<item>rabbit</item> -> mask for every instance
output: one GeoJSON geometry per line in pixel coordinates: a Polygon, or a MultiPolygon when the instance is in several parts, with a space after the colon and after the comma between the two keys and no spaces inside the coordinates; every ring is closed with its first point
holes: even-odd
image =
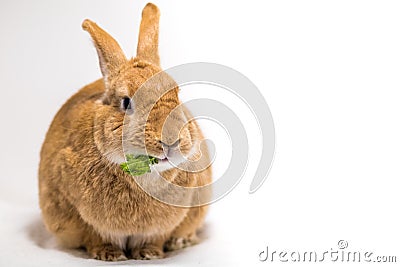
{"type": "MultiPolygon", "coordinates": [[[[151,259],[164,258],[167,251],[175,250],[195,244],[199,241],[196,233],[202,227],[209,205],[180,206],[168,204],[153,197],[142,189],[132,175],[123,171],[120,166],[128,153],[142,153],[158,158],[159,162],[150,173],[139,176],[145,179],[162,175],[168,182],[186,187],[200,187],[212,183],[211,163],[205,168],[196,172],[182,169],[175,165],[168,165],[168,161],[182,154],[180,163],[190,165],[193,159],[199,156],[209,158],[207,149],[200,150],[199,143],[204,137],[196,120],[190,120],[191,114],[180,101],[178,95],[179,88],[170,77],[161,70],[158,51],[159,9],[153,3],[149,3],[143,8],[136,57],[128,60],[115,40],[95,23],[87,19],[83,21],[82,28],[89,33],[97,51],[102,78],[84,87],[71,97],[61,108],[55,116],[49,128],[41,149],[38,177],[39,183],[39,202],[44,223],[48,231],[52,233],[60,245],[67,248],[84,248],[88,256],[95,259],[107,261],[117,261],[131,259],[151,259]],[[179,106],[182,112],[177,112],[172,120],[183,127],[178,131],[162,131],[163,123],[168,115],[179,106]],[[149,87],[136,98],[131,98],[146,81],[161,73],[161,78],[152,81],[149,87]],[[149,99],[159,98],[144,122],[141,117],[149,99]],[[161,96],[158,89],[172,84],[174,88],[161,96]],[[124,123],[128,112],[135,118],[129,124],[124,123]],[[138,129],[145,129],[141,137],[138,129]],[[122,140],[128,144],[123,148],[122,140]]],[[[194,202],[198,196],[194,194],[181,195],[194,202]]],[[[205,190],[204,199],[210,198],[211,192],[205,190]]]]}

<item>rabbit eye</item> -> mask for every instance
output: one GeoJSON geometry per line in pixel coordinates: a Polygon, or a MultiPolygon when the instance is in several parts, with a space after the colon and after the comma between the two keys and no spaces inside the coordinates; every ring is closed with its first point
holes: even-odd
{"type": "Polygon", "coordinates": [[[121,108],[125,111],[131,111],[133,110],[132,103],[131,99],[128,97],[124,97],[121,101],[121,108]]]}

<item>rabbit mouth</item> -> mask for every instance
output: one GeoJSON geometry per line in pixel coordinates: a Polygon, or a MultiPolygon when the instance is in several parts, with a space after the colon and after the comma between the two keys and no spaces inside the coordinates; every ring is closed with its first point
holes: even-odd
{"type": "Polygon", "coordinates": [[[165,157],[159,158],[157,158],[158,162],[161,163],[166,162],[164,163],[169,162],[168,158],[164,156],[165,157]]]}
{"type": "Polygon", "coordinates": [[[169,162],[169,160],[166,156],[163,156],[159,157],[154,157],[157,159],[158,163],[165,163],[169,162]]]}
{"type": "Polygon", "coordinates": [[[182,155],[180,153],[176,153],[176,152],[168,155],[168,156],[164,154],[165,155],[160,155],[156,156],[157,160],[158,160],[158,164],[153,165],[152,167],[157,170],[160,171],[168,170],[169,169],[178,167],[182,162],[186,161],[186,158],[182,155]]]}

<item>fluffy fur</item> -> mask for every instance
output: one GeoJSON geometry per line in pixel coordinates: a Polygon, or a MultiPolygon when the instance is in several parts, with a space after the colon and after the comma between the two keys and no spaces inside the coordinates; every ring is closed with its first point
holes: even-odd
{"type": "MultiPolygon", "coordinates": [[[[149,3],[143,10],[136,58],[127,60],[117,42],[96,24],[88,20],[84,21],[82,27],[91,35],[98,54],[103,78],[92,83],[83,88],[69,99],[57,113],[48,131],[41,152],[41,159],[39,169],[39,195],[43,219],[47,228],[63,246],[73,248],[84,247],[93,258],[104,260],[146,259],[163,258],[165,250],[174,250],[193,244],[197,241],[196,231],[202,224],[207,208],[206,206],[187,208],[172,206],[158,201],[142,190],[131,176],[120,169],[119,165],[124,159],[124,153],[134,153],[145,152],[156,157],[175,157],[178,153],[178,147],[171,147],[166,156],[164,145],[168,146],[179,140],[179,149],[187,158],[192,159],[199,153],[197,146],[203,136],[196,122],[188,119],[191,114],[183,107],[179,108],[172,125],[182,125],[162,131],[163,123],[167,116],[181,104],[178,97],[178,86],[161,96],[159,88],[173,84],[172,79],[166,75],[162,75],[149,86],[134,102],[134,113],[130,120],[124,122],[125,112],[121,108],[121,100],[125,97],[132,97],[144,82],[160,71],[158,49],[158,32],[159,10],[155,5],[149,3]],[[155,97],[159,99],[151,111],[147,121],[143,120],[142,114],[148,102],[155,97]],[[122,140],[125,148],[129,151],[123,151],[122,140]]],[[[211,166],[200,172],[188,172],[169,166],[160,166],[161,175],[174,184],[188,187],[201,186],[211,182],[211,166]]],[[[144,179],[154,177],[157,173],[153,172],[140,177],[144,179]]],[[[194,194],[183,196],[194,200],[200,196],[194,194]]],[[[190,161],[181,164],[190,165],[190,161]]],[[[207,154],[202,150],[205,159],[207,154]]]]}

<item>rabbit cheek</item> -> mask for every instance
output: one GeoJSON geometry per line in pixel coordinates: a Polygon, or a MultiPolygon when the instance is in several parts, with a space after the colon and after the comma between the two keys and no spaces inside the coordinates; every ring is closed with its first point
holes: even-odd
{"type": "Polygon", "coordinates": [[[109,160],[115,163],[120,163],[124,162],[124,156],[122,150],[121,142],[122,130],[122,124],[123,120],[117,117],[106,117],[106,115],[97,116],[95,123],[97,127],[94,127],[94,137],[95,143],[97,147],[101,154],[109,160]]]}

